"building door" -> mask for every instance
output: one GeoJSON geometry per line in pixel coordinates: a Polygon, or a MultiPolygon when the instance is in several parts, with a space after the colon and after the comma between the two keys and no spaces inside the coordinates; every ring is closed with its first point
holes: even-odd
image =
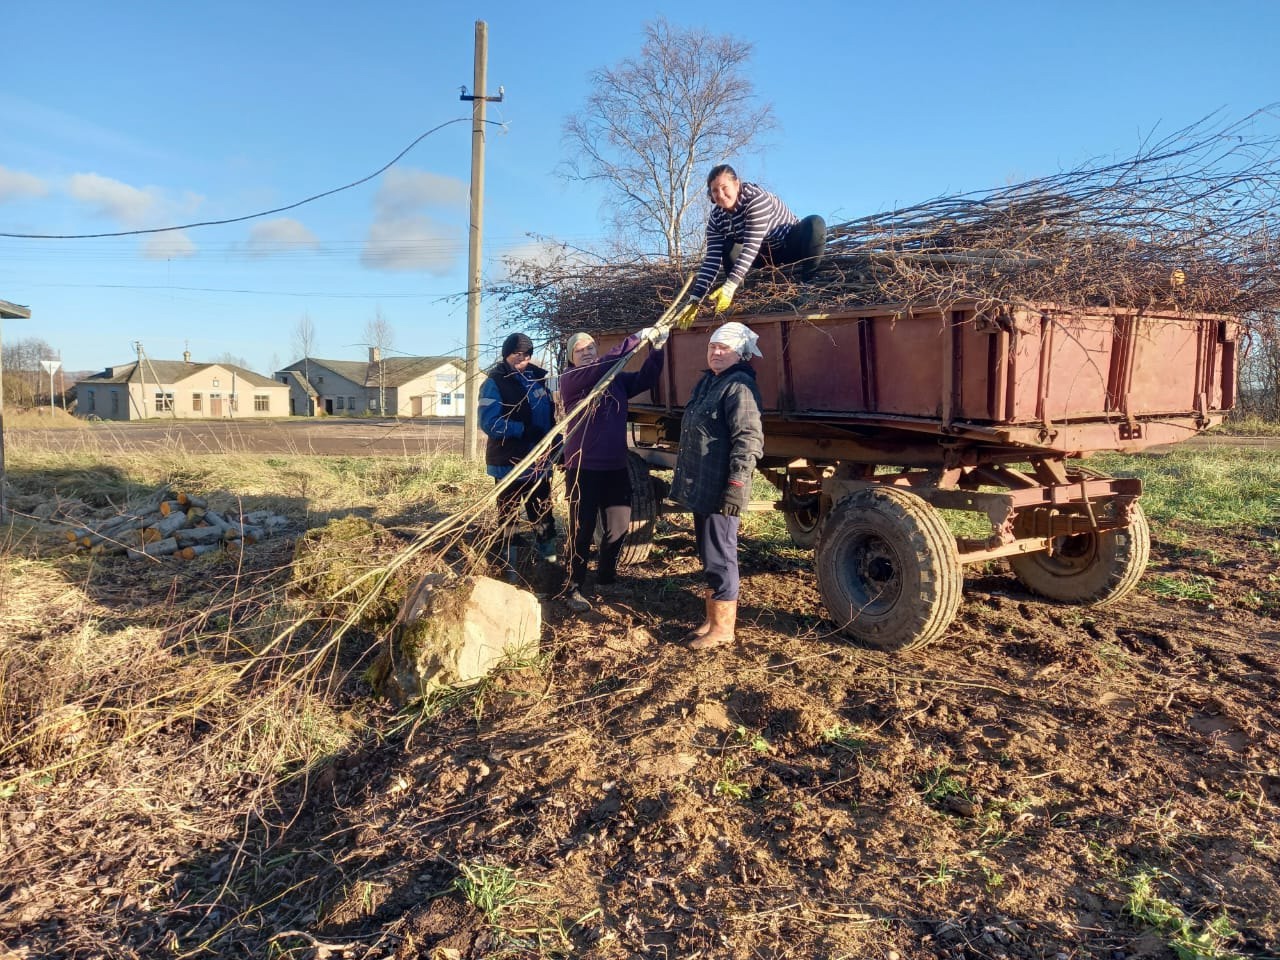
{"type": "Polygon", "coordinates": [[[333,403],[333,399],[327,396],[324,400],[324,404],[325,414],[332,415],[334,411],[333,403]]]}
{"type": "Polygon", "coordinates": [[[423,416],[423,399],[420,395],[411,397],[411,416],[417,418],[423,416]]]}
{"type": "Polygon", "coordinates": [[[209,395],[210,407],[210,416],[216,418],[223,417],[223,396],[219,393],[212,393],[209,395]]]}

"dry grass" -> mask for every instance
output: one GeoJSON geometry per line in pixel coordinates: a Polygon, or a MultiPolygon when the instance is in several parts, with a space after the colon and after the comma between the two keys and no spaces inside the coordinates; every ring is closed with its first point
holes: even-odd
{"type": "Polygon", "coordinates": [[[55,407],[52,411],[47,407],[6,409],[3,413],[5,429],[85,429],[90,425],[63,410],[55,407]]]}
{"type": "MultiPolygon", "coordinates": [[[[66,526],[103,518],[167,485],[236,510],[271,509],[292,519],[295,533],[341,516],[359,516],[408,533],[490,492],[493,482],[469,465],[451,458],[354,459],[170,453],[108,457],[14,444],[8,454],[12,522],[0,530],[0,800],[13,830],[0,827],[0,873],[18,886],[19,898],[0,920],[59,919],[70,937],[92,938],[92,915],[111,904],[121,941],[177,949],[166,929],[184,929],[189,951],[217,937],[230,916],[261,909],[236,893],[267,866],[233,851],[247,834],[274,836],[290,820],[282,796],[299,775],[304,778],[362,738],[376,736],[367,719],[378,707],[362,679],[376,636],[361,620],[364,598],[344,614],[310,596],[293,578],[292,538],[265,541],[239,555],[213,554],[187,564],[111,561],[70,553],[60,533],[66,526]],[[230,850],[229,861],[200,879],[167,869],[195,850],[230,850]],[[105,893],[94,877],[110,877],[105,893]]],[[[403,547],[404,532],[361,559],[368,565],[389,564],[403,547]]],[[[270,855],[270,839],[255,846],[270,855]]]]}

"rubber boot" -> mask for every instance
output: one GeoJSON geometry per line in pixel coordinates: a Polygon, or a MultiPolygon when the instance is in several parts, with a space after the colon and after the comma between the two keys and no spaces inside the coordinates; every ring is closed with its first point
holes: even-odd
{"type": "Polygon", "coordinates": [[[704,650],[733,644],[735,637],[736,615],[738,600],[720,601],[708,600],[711,608],[710,627],[709,631],[689,644],[691,650],[704,650]]]}
{"type": "Polygon", "coordinates": [[[692,642],[706,635],[712,628],[712,589],[708,587],[702,591],[705,608],[704,621],[688,633],[685,637],[686,642],[692,642]]]}

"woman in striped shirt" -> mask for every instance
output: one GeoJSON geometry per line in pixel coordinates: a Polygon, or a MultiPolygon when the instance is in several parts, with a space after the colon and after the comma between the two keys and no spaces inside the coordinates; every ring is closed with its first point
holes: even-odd
{"type": "Polygon", "coordinates": [[[809,280],[820,264],[825,246],[825,221],[815,214],[799,220],[778,197],[753,183],[740,181],[734,169],[726,163],[712,167],[707,179],[708,193],[714,205],[706,227],[706,253],[698,275],[690,291],[690,300],[700,301],[722,269],[725,281],[710,294],[717,313],[727,310],[736,291],[751,268],[763,263],[779,266],[796,263],[798,279],[809,280]]]}

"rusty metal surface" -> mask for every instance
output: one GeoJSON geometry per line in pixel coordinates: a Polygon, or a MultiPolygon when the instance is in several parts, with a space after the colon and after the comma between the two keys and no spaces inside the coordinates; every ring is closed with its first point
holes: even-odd
{"type": "MultiPolygon", "coordinates": [[[[1002,309],[962,304],[950,308],[901,313],[882,307],[833,315],[741,317],[759,336],[763,358],[753,361],[764,405],[767,457],[864,459],[885,463],[944,462],[983,459],[1000,447],[1078,454],[1101,450],[1134,451],[1185,440],[1218,421],[1234,401],[1236,324],[1219,316],[1092,309],[1080,312],[1048,303],[1002,309]]],[[[674,422],[706,364],[705,350],[715,320],[671,335],[664,379],[652,395],[632,401],[633,418],[651,438],[661,438],[663,414],[674,422]]],[[[603,351],[622,338],[606,334],[598,338],[603,351]]]]}

